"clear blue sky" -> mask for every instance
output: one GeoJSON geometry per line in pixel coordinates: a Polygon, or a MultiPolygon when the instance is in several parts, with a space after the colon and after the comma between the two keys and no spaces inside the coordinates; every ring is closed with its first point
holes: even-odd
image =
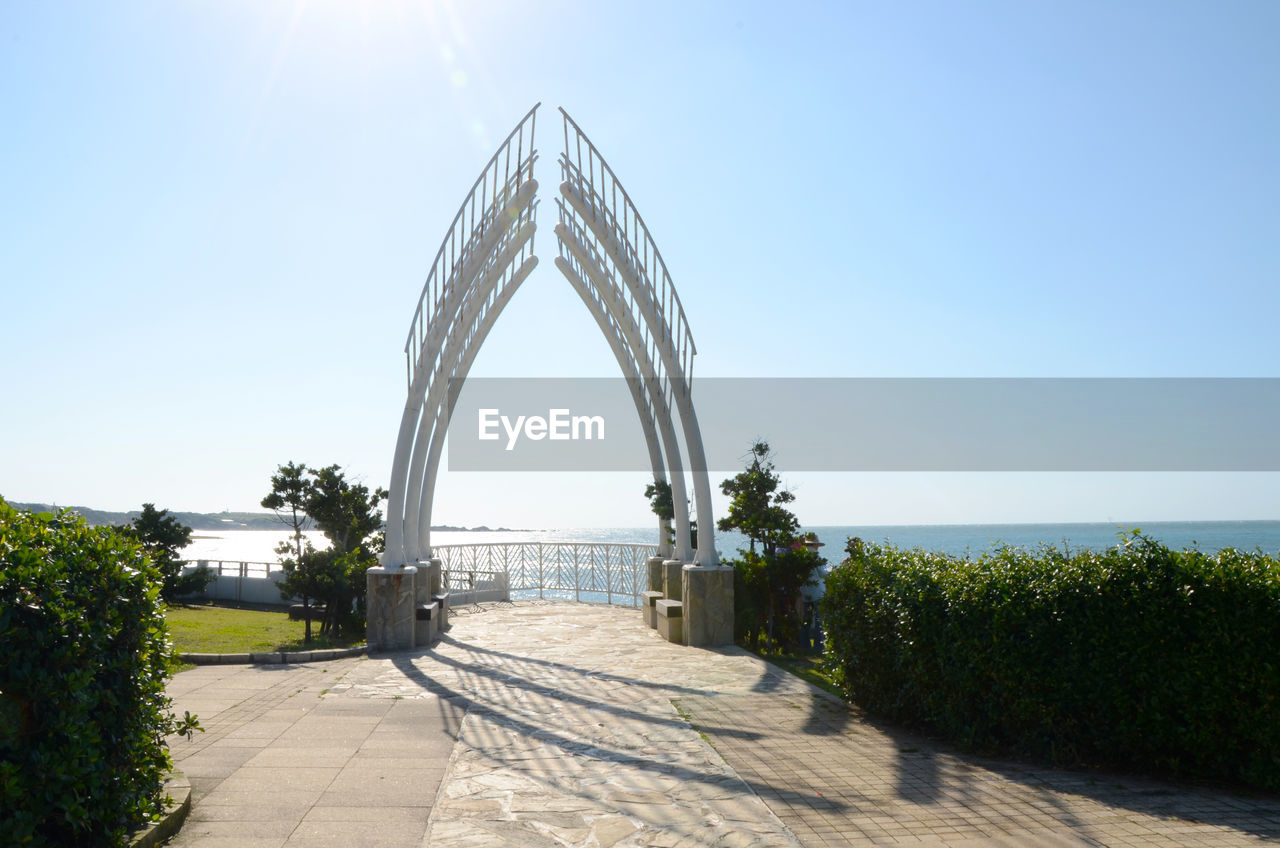
{"type": "MultiPolygon", "coordinates": [[[[124,510],[148,501],[180,510],[255,509],[278,463],[341,464],[369,484],[387,484],[404,391],[403,338],[428,265],[464,193],[507,130],[538,100],[542,184],[554,185],[558,106],[565,106],[604,152],[650,225],[682,296],[697,342],[699,376],[1280,376],[1280,52],[1280,4],[1269,2],[686,3],[308,2],[121,2],[0,4],[0,386],[0,495],[124,510]]],[[[803,522],[817,524],[1280,518],[1280,475],[786,474],[786,444],[774,444],[803,522]]],[[[616,367],[590,318],[552,265],[551,195],[544,191],[539,270],[504,314],[472,371],[479,376],[612,376],[616,367]]],[[[436,521],[534,526],[647,525],[643,475],[452,475],[441,480],[436,521]]]]}

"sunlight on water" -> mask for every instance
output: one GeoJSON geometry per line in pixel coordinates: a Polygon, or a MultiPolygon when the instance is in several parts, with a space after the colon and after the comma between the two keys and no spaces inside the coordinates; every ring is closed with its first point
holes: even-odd
{"type": "MultiPolygon", "coordinates": [[[[917,547],[959,555],[968,552],[976,556],[1001,544],[1034,548],[1042,543],[1075,548],[1103,549],[1116,545],[1119,533],[1134,526],[1167,545],[1178,549],[1196,544],[1203,550],[1213,552],[1228,546],[1248,551],[1258,548],[1273,554],[1280,551],[1280,521],[1135,522],[1137,523],[889,526],[828,526],[811,528],[825,545],[820,552],[833,564],[843,559],[846,539],[853,535],[878,544],[887,541],[900,547],[917,547]]],[[[657,543],[655,528],[571,528],[563,529],[491,531],[433,531],[432,544],[440,545],[538,542],[657,543]]],[[[192,545],[182,551],[183,559],[258,562],[276,562],[275,545],[292,537],[286,530],[231,530],[223,531],[195,531],[192,545]]],[[[716,532],[716,546],[722,558],[733,557],[738,547],[747,545],[741,534],[716,532]]],[[[329,547],[327,541],[319,531],[308,531],[304,535],[317,548],[329,547]]]]}

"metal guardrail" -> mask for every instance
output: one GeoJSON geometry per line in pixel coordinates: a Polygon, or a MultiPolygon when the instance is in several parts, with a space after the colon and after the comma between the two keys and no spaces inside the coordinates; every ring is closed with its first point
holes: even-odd
{"type": "Polygon", "coordinates": [[[283,575],[279,562],[238,561],[230,560],[188,560],[183,562],[185,572],[201,567],[207,567],[214,578],[197,597],[205,600],[233,602],[237,603],[278,604],[283,602],[276,583],[283,575]]]}
{"type": "MultiPolygon", "coordinates": [[[[639,606],[640,596],[647,586],[646,563],[658,550],[656,545],[588,542],[514,542],[440,545],[433,547],[433,554],[442,560],[443,580],[451,592],[485,598],[488,593],[506,590],[512,598],[531,598],[568,600],[639,606]]],[[[212,583],[205,596],[237,601],[263,598],[269,603],[279,595],[257,591],[252,581],[265,580],[280,573],[279,563],[201,560],[185,562],[186,567],[207,566],[219,579],[212,583]]]]}
{"type": "Polygon", "coordinates": [[[647,586],[646,561],[657,553],[656,545],[582,542],[522,542],[445,545],[433,546],[431,553],[442,560],[442,569],[451,588],[456,581],[461,589],[469,575],[504,575],[512,598],[546,598],[639,606],[640,596],[647,586]]]}
{"type": "Polygon", "coordinates": [[[194,568],[200,566],[204,566],[210,569],[215,575],[220,577],[261,578],[265,579],[271,571],[280,571],[281,565],[277,562],[237,561],[216,560],[189,560],[183,562],[184,566],[194,568]]]}

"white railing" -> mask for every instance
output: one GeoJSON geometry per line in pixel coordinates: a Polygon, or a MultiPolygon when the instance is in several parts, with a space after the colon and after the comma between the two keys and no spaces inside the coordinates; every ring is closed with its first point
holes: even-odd
{"type": "Polygon", "coordinates": [[[484,602],[510,601],[510,591],[506,572],[456,568],[451,572],[442,569],[442,577],[444,585],[449,594],[449,605],[466,605],[484,602]]]}
{"type": "Polygon", "coordinates": [[[641,594],[647,587],[646,562],[657,553],[656,545],[580,542],[523,542],[517,543],[461,544],[432,546],[432,554],[442,560],[444,577],[452,595],[455,589],[466,591],[468,581],[483,580],[496,587],[504,577],[509,596],[514,599],[543,598],[638,606],[641,594]]]}
{"type": "Polygon", "coordinates": [[[279,562],[200,560],[184,562],[184,572],[189,572],[198,567],[207,567],[215,577],[197,597],[204,600],[273,605],[284,604],[277,583],[285,577],[279,562]]]}
{"type": "MultiPolygon", "coordinates": [[[[433,554],[442,560],[442,577],[454,604],[501,600],[539,598],[639,606],[640,595],[647,587],[646,561],[657,553],[656,545],[585,542],[521,542],[441,545],[433,547],[433,554]]],[[[188,570],[202,564],[214,572],[215,578],[202,595],[205,599],[268,604],[282,604],[276,582],[284,578],[279,563],[202,560],[185,562],[188,570]]]]}
{"type": "Polygon", "coordinates": [[[246,578],[266,578],[270,572],[281,571],[280,562],[234,561],[210,560],[199,560],[197,561],[186,561],[184,565],[193,568],[199,566],[205,566],[217,576],[224,576],[246,578]]]}

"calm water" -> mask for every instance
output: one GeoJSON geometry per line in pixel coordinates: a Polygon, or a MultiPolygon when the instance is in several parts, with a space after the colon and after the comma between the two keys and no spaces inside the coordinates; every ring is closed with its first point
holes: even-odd
{"type": "MultiPolygon", "coordinates": [[[[803,528],[816,533],[825,546],[821,552],[833,563],[841,560],[847,537],[858,536],[865,540],[910,548],[918,547],[959,555],[977,555],[1003,545],[1029,547],[1045,544],[1100,550],[1115,545],[1123,532],[1135,526],[1172,548],[1196,547],[1211,552],[1230,547],[1251,551],[1258,548],[1272,555],[1280,553],[1280,521],[1206,521],[1202,522],[1157,522],[1066,524],[820,526],[803,528]]],[[[652,528],[572,528],[564,529],[474,532],[464,531],[438,531],[432,534],[433,545],[456,544],[583,541],[655,544],[657,531],[652,528]]],[[[274,546],[290,537],[286,531],[229,530],[225,531],[197,531],[194,543],[182,552],[186,559],[275,562],[274,546]]],[[[717,548],[723,556],[730,556],[746,540],[737,533],[717,533],[717,548]]],[[[306,534],[318,548],[327,546],[322,535],[313,531],[306,534]]]]}

